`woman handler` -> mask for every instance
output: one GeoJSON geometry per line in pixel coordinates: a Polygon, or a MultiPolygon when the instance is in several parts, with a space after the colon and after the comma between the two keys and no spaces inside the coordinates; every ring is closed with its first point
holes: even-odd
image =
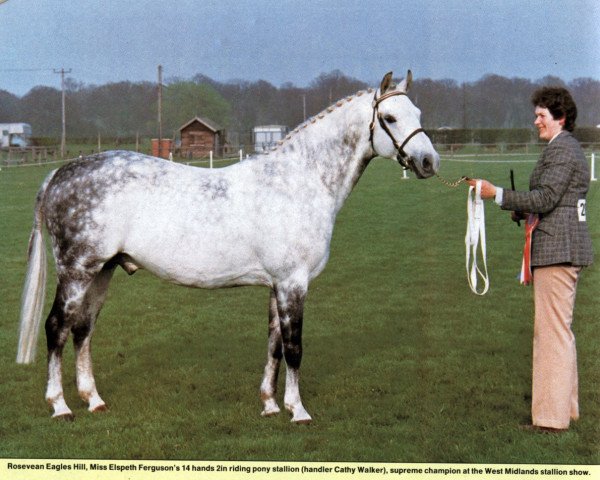
{"type": "MultiPolygon", "coordinates": [[[[577,364],[575,338],[571,328],[578,280],[582,268],[591,264],[593,260],[592,244],[586,221],[586,195],[589,186],[590,172],[583,150],[572,134],[577,114],[576,106],[567,89],[556,87],[544,87],[533,93],[532,100],[535,111],[535,123],[540,139],[548,142],[531,174],[528,192],[514,191],[495,186],[482,179],[481,198],[493,198],[505,210],[510,210],[515,221],[527,218],[527,213],[536,215],[529,216],[528,224],[538,224],[532,234],[530,264],[532,268],[535,312],[533,347],[532,424],[523,427],[530,430],[559,432],[568,429],[571,421],[579,418],[577,364]]],[[[476,180],[468,180],[469,185],[475,186],[476,180]]]]}

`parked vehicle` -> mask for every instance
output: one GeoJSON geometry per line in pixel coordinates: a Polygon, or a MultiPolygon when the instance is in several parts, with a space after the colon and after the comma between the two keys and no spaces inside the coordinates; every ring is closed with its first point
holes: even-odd
{"type": "Polygon", "coordinates": [[[29,146],[32,133],[32,130],[30,125],[26,123],[0,123],[0,148],[19,147],[23,148],[29,146]]]}
{"type": "Polygon", "coordinates": [[[286,126],[278,125],[265,125],[263,126],[256,126],[253,130],[253,139],[255,152],[265,152],[275,147],[279,141],[283,140],[288,133],[288,129],[286,126]]]}

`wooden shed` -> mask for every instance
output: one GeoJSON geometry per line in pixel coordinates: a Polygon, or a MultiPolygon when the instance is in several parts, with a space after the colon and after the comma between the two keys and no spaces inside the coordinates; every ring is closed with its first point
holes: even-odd
{"type": "Polygon", "coordinates": [[[210,120],[200,117],[195,117],[179,128],[181,140],[181,156],[185,158],[189,158],[208,157],[211,150],[215,156],[222,156],[223,152],[223,146],[225,142],[223,129],[210,120]]]}

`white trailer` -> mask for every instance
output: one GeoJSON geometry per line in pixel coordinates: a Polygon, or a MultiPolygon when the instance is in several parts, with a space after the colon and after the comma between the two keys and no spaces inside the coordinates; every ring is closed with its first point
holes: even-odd
{"type": "Polygon", "coordinates": [[[255,152],[265,152],[276,146],[277,142],[284,139],[288,132],[288,128],[286,126],[278,125],[267,125],[265,126],[256,126],[253,130],[253,140],[255,152]]]}
{"type": "Polygon", "coordinates": [[[26,123],[0,123],[0,148],[17,147],[25,147],[29,146],[32,133],[32,130],[30,125],[26,123]]]}

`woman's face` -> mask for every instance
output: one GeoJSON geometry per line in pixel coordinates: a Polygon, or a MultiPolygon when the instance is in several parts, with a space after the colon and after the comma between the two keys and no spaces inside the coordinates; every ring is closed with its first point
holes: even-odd
{"type": "Polygon", "coordinates": [[[555,120],[549,110],[546,108],[537,106],[535,109],[535,118],[534,125],[538,128],[539,138],[542,140],[549,141],[557,134],[562,131],[565,119],[563,118],[555,120]]]}

